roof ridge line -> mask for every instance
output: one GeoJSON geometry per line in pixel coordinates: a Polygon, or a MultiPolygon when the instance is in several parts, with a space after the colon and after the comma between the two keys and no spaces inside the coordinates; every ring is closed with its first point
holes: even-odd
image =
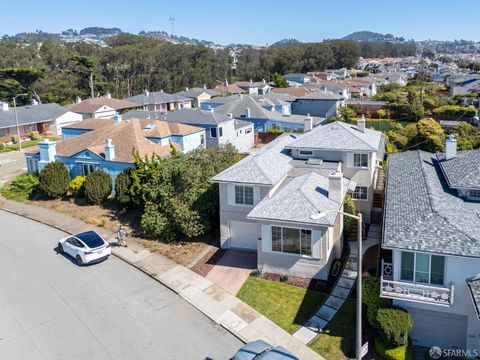
{"type": "MultiPolygon", "coordinates": [[[[352,125],[354,124],[345,123],[341,121],[340,122],[342,127],[354,136],[359,140],[365,144],[369,147],[374,150],[378,150],[376,149],[362,139],[355,133],[348,130],[345,126],[352,125]]],[[[357,126],[357,129],[359,132],[358,128],[357,126]]],[[[369,128],[368,130],[370,130],[369,128]]]]}

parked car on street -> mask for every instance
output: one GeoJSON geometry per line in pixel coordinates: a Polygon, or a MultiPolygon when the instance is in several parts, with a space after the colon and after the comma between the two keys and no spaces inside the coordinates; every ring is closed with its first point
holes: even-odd
{"type": "Polygon", "coordinates": [[[292,354],[282,347],[273,347],[264,341],[262,340],[258,340],[249,343],[240,348],[231,360],[300,360],[292,354]]]}
{"type": "Polygon", "coordinates": [[[99,234],[94,231],[85,232],[69,236],[60,240],[58,244],[58,253],[67,254],[75,259],[76,262],[79,266],[92,263],[99,262],[108,258],[111,254],[110,244],[103,239],[99,234]]]}

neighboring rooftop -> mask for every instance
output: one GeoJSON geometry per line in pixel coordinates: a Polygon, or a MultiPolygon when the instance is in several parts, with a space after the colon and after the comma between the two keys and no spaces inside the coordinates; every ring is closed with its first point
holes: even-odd
{"type": "MultiPolygon", "coordinates": [[[[324,211],[341,209],[342,204],[329,199],[329,178],[313,172],[284,180],[285,184],[271,197],[267,196],[257,204],[253,210],[247,216],[247,218],[260,220],[261,219],[323,225],[328,225],[333,226],[337,215],[332,213],[322,218],[312,219],[311,216],[324,211]]],[[[349,180],[344,178],[344,197],[349,189],[353,191],[355,184],[349,180]]]]}
{"type": "Polygon", "coordinates": [[[338,121],[314,128],[309,132],[302,135],[297,140],[290,143],[287,147],[291,149],[296,148],[302,149],[307,148],[318,149],[339,150],[377,151],[383,147],[383,137],[382,132],[365,128],[364,132],[358,130],[356,125],[346,123],[338,121]]]}
{"type": "Polygon", "coordinates": [[[336,100],[338,101],[343,100],[346,98],[343,96],[338,94],[334,94],[327,92],[323,91],[319,91],[317,92],[311,92],[299,98],[301,100],[336,100]]]}
{"type": "Polygon", "coordinates": [[[295,140],[298,135],[294,134],[283,134],[271,142],[225,170],[215,176],[210,180],[213,182],[224,182],[247,183],[271,186],[275,184],[283,178],[293,167],[290,163],[291,158],[284,147],[295,140]]]}
{"type": "Polygon", "coordinates": [[[457,194],[456,190],[449,189],[440,169],[435,154],[417,150],[393,154],[389,156],[385,205],[383,247],[390,249],[400,249],[448,255],[455,255],[469,257],[480,257],[480,218],[478,212],[466,204],[457,194]]]}
{"type": "Polygon", "coordinates": [[[70,111],[78,113],[93,113],[101,109],[105,106],[111,108],[115,110],[121,110],[135,108],[139,106],[137,103],[130,101],[119,99],[104,97],[99,97],[97,98],[90,98],[82,100],[77,103],[66,105],[65,107],[69,109],[70,111]]]}
{"type": "Polygon", "coordinates": [[[161,112],[137,110],[123,114],[124,119],[134,118],[153,119],[165,120],[171,122],[175,122],[191,124],[197,124],[216,125],[228,121],[233,120],[226,115],[222,114],[213,113],[209,111],[205,111],[190,109],[181,109],[173,112],[161,112]]]}
{"type": "Polygon", "coordinates": [[[166,93],[162,91],[156,92],[147,92],[133,96],[126,100],[131,101],[141,105],[145,105],[165,103],[191,101],[191,98],[175,94],[166,93]]]}
{"type": "Polygon", "coordinates": [[[463,188],[480,189],[480,149],[473,150],[469,150],[457,151],[457,156],[446,161],[444,152],[436,155],[438,161],[450,188],[463,188]]]}
{"type": "Polygon", "coordinates": [[[296,98],[298,97],[302,97],[310,93],[311,91],[307,88],[304,86],[299,86],[297,87],[277,88],[273,88],[272,91],[274,93],[280,93],[287,94],[291,96],[296,98]]]}
{"type": "Polygon", "coordinates": [[[213,97],[214,96],[220,96],[221,94],[215,90],[209,89],[202,87],[196,87],[194,88],[187,88],[186,90],[175,93],[175,95],[178,95],[191,98],[196,98],[202,94],[205,93],[213,97]]]}
{"type": "MultiPolygon", "coordinates": [[[[46,104],[42,104],[22,106],[17,106],[17,112],[19,125],[25,125],[51,121],[53,121],[70,110],[57,104],[53,103],[48,103],[46,104]]],[[[9,107],[8,111],[2,111],[0,108],[0,128],[8,128],[16,126],[14,107],[9,107]]]]}

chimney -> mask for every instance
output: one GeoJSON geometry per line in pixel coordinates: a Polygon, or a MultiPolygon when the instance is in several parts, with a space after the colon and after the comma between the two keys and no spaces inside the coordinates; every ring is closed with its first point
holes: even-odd
{"type": "Polygon", "coordinates": [[[445,159],[447,160],[455,158],[457,155],[457,140],[456,140],[454,135],[450,135],[446,138],[445,145],[445,159]]]}
{"type": "Polygon", "coordinates": [[[148,97],[149,95],[149,91],[145,89],[144,91],[144,95],[148,97]]]}
{"type": "Polygon", "coordinates": [[[121,123],[122,121],[122,116],[121,114],[117,114],[113,116],[114,123],[117,124],[121,123]]]}
{"type": "Polygon", "coordinates": [[[56,152],[56,142],[46,139],[38,143],[40,144],[39,145],[40,153],[40,159],[38,163],[38,167],[40,172],[48,163],[56,161],[55,160],[56,152]]]}
{"type": "Polygon", "coordinates": [[[245,118],[250,118],[251,116],[251,111],[249,107],[248,107],[246,108],[245,109],[245,118]]]}
{"type": "Polygon", "coordinates": [[[80,104],[82,100],[80,96],[77,96],[75,101],[78,105],[79,102],[80,104]]]}
{"type": "Polygon", "coordinates": [[[359,119],[357,119],[357,129],[363,133],[365,132],[365,128],[366,122],[364,115],[363,113],[359,119]]]}
{"type": "Polygon", "coordinates": [[[188,91],[190,89],[187,87],[185,87],[185,91],[188,91]]]}
{"type": "Polygon", "coordinates": [[[204,84],[203,87],[204,90],[208,89],[207,88],[206,84],[204,84]]]}
{"type": "Polygon", "coordinates": [[[266,83],[266,81],[263,77],[262,81],[265,85],[266,83]]]}
{"type": "Polygon", "coordinates": [[[309,115],[311,114],[307,114],[307,118],[304,119],[304,133],[305,133],[312,130],[313,126],[313,118],[309,115]]]}
{"type": "Polygon", "coordinates": [[[250,83],[253,83],[253,81],[254,80],[250,79],[250,83]]]}
{"type": "Polygon", "coordinates": [[[8,111],[9,109],[9,104],[6,102],[1,102],[2,110],[3,111],[8,111]]]}
{"type": "Polygon", "coordinates": [[[115,155],[115,147],[112,143],[112,139],[108,139],[106,140],[105,151],[105,160],[110,161],[111,161],[114,159],[115,155]]]}
{"type": "Polygon", "coordinates": [[[232,113],[228,113],[226,114],[228,118],[233,119],[233,114],[232,113]]]}
{"type": "Polygon", "coordinates": [[[32,99],[31,103],[33,107],[34,106],[35,106],[39,104],[39,103],[36,99],[32,99]]]}
{"type": "Polygon", "coordinates": [[[343,204],[344,191],[343,184],[343,173],[339,170],[338,169],[333,171],[329,174],[329,181],[328,198],[338,203],[343,204]]]}
{"type": "Polygon", "coordinates": [[[105,96],[107,99],[111,99],[112,98],[112,94],[108,93],[106,93],[105,96]]]}

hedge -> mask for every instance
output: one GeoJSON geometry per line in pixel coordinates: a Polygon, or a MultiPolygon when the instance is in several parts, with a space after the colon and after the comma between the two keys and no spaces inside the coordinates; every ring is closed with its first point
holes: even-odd
{"type": "Polygon", "coordinates": [[[33,197],[37,194],[39,185],[39,180],[37,175],[31,174],[21,174],[14,179],[11,184],[0,189],[0,194],[9,199],[16,200],[25,200],[29,199],[33,197]]]}
{"type": "Polygon", "coordinates": [[[376,328],[378,327],[377,318],[377,313],[380,308],[385,308],[390,306],[392,302],[388,299],[382,298],[380,296],[380,279],[376,277],[368,277],[363,280],[362,292],[362,296],[363,302],[367,307],[367,318],[369,322],[372,327],[376,328]]]}
{"type": "Polygon", "coordinates": [[[413,325],[413,322],[409,314],[405,310],[398,308],[382,308],[378,309],[376,321],[378,325],[379,334],[385,344],[396,346],[406,345],[408,342],[408,335],[413,325]]]}
{"type": "Polygon", "coordinates": [[[41,191],[48,197],[52,199],[59,198],[67,194],[69,187],[70,177],[67,169],[63,163],[56,161],[47,164],[42,170],[39,175],[40,187],[41,191]]]}
{"type": "Polygon", "coordinates": [[[123,206],[127,206],[130,202],[129,189],[132,183],[131,174],[131,169],[127,168],[119,174],[117,176],[115,180],[115,197],[119,203],[123,206]]]}
{"type": "Polygon", "coordinates": [[[88,202],[92,204],[99,204],[108,198],[112,191],[112,180],[110,175],[104,171],[100,170],[96,170],[87,176],[84,187],[85,189],[85,195],[88,202]]]}
{"type": "Polygon", "coordinates": [[[412,360],[413,356],[413,347],[411,343],[399,346],[388,346],[384,344],[380,338],[376,338],[374,343],[375,349],[382,359],[387,360],[412,360]]]}
{"type": "Polygon", "coordinates": [[[447,106],[442,106],[435,109],[433,111],[434,114],[440,116],[456,116],[460,117],[461,116],[467,118],[471,118],[475,116],[476,114],[476,109],[473,107],[466,107],[454,105],[449,105],[447,106]]]}

